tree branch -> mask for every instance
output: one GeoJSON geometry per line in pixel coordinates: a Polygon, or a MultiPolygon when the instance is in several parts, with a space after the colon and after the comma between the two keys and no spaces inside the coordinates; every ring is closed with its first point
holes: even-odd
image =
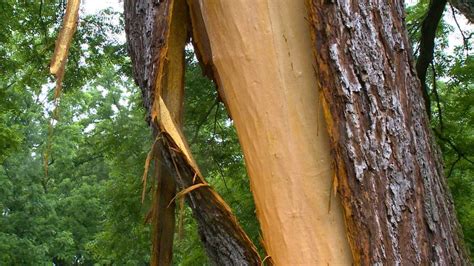
{"type": "Polygon", "coordinates": [[[467,57],[469,49],[468,41],[470,37],[468,39],[465,35],[462,29],[461,28],[456,16],[456,13],[454,9],[452,4],[450,4],[451,11],[453,16],[453,18],[457,27],[461,34],[463,40],[463,44],[466,54],[467,57]]]}
{"type": "Polygon", "coordinates": [[[435,129],[433,129],[434,132],[437,137],[441,140],[446,143],[457,153],[458,157],[461,157],[468,162],[474,165],[474,161],[467,157],[467,155],[456,146],[454,142],[450,139],[444,136],[439,132],[435,129]]]}
{"type": "Polygon", "coordinates": [[[437,77],[436,68],[435,70],[434,62],[431,63],[433,78],[433,86],[432,90],[436,100],[438,117],[440,125],[440,129],[441,133],[443,133],[444,127],[443,118],[440,100],[439,94],[437,89],[437,85],[436,81],[437,77]]]}
{"type": "Polygon", "coordinates": [[[219,101],[217,98],[215,101],[203,117],[200,121],[195,130],[194,136],[193,137],[191,141],[191,144],[194,144],[197,139],[199,132],[204,123],[208,120],[207,119],[211,113],[214,108],[218,105],[219,101]]]}
{"type": "Polygon", "coordinates": [[[428,67],[433,60],[433,56],[436,33],[437,28],[440,21],[442,17],[443,12],[447,2],[446,0],[432,0],[426,15],[423,20],[421,29],[420,46],[419,44],[420,51],[416,65],[416,70],[422,86],[423,91],[423,95],[425,102],[425,106],[429,117],[431,118],[431,106],[429,96],[428,88],[426,85],[426,76],[428,67]]]}
{"type": "Polygon", "coordinates": [[[445,177],[448,179],[450,178],[453,172],[455,166],[461,159],[461,157],[458,153],[457,159],[452,163],[449,171],[447,176],[445,177]]]}

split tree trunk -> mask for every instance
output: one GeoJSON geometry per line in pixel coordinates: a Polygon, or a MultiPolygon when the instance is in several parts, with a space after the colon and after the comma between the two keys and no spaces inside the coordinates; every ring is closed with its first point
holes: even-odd
{"type": "MultiPolygon", "coordinates": [[[[194,44],[206,74],[214,78],[219,87],[219,92],[235,122],[245,156],[266,248],[275,263],[279,265],[308,264],[407,264],[468,264],[468,258],[461,244],[460,232],[443,175],[442,165],[429,129],[420,84],[413,67],[403,21],[403,2],[342,1],[306,0],[307,13],[303,1],[267,0],[252,1],[188,0],[194,44]],[[331,186],[336,186],[342,201],[331,199],[331,186]],[[337,182],[332,182],[331,151],[334,158],[337,182]],[[318,99],[318,91],[322,92],[322,109],[318,99]],[[325,113],[326,124],[318,118],[325,113]],[[312,67],[311,49],[316,59],[312,67]]],[[[183,4],[183,1],[130,1],[124,1],[128,37],[136,80],[143,91],[149,119],[159,132],[165,132],[161,147],[164,160],[181,189],[202,184],[187,195],[208,253],[216,263],[256,264],[253,248],[220,198],[206,186],[190,154],[176,121],[163,119],[169,110],[172,115],[177,102],[166,100],[166,86],[176,86],[176,82],[166,85],[167,76],[174,68],[168,68],[170,31],[174,4],[183,4]],[[214,223],[227,225],[212,231],[214,223]],[[198,176],[197,184],[192,176],[198,176]]]]}

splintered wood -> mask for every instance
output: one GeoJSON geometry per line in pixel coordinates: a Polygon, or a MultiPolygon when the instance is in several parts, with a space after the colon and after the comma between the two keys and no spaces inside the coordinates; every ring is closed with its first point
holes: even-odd
{"type": "Polygon", "coordinates": [[[59,104],[59,98],[61,91],[64,74],[67,60],[68,52],[72,39],[77,27],[77,23],[79,15],[80,0],[69,0],[67,3],[66,12],[61,30],[56,41],[55,49],[50,66],[50,73],[54,75],[56,79],[56,84],[54,92],[53,110],[48,127],[47,143],[43,158],[43,165],[45,177],[48,177],[49,157],[51,150],[52,140],[54,128],[54,122],[58,120],[59,104]]]}
{"type": "MultiPolygon", "coordinates": [[[[155,192],[152,217],[153,227],[153,242],[152,265],[169,265],[171,261],[172,238],[175,224],[168,223],[174,218],[175,198],[185,197],[199,225],[199,232],[211,261],[219,265],[256,265],[260,263],[260,258],[254,245],[239,225],[227,204],[206,182],[194,160],[181,127],[184,93],[184,49],[189,37],[189,14],[185,0],[163,0],[158,5],[148,0],[125,0],[125,15],[127,39],[134,69],[135,79],[142,90],[144,103],[147,113],[147,119],[152,127],[155,137],[160,135],[156,151],[155,167],[160,171],[155,172],[158,183],[155,192]],[[177,194],[172,189],[172,182],[181,191],[177,194]]],[[[150,164],[149,159],[145,166],[145,173],[150,164]]],[[[147,172],[143,178],[145,184],[147,172]]]]}
{"type": "Polygon", "coordinates": [[[80,0],[68,0],[65,14],[63,24],[57,39],[54,53],[51,61],[50,68],[50,73],[56,76],[57,82],[55,92],[55,98],[58,97],[61,89],[68,53],[71,43],[72,39],[77,27],[77,23],[79,15],[80,0]]]}

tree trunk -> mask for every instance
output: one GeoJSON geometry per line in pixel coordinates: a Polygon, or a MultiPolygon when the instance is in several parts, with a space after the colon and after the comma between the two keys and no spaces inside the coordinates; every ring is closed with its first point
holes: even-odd
{"type": "Polygon", "coordinates": [[[468,264],[468,258],[461,243],[460,230],[445,181],[441,160],[429,127],[420,84],[413,66],[410,47],[403,21],[405,15],[403,1],[370,3],[370,1],[359,1],[349,4],[344,1],[329,2],[322,0],[308,1],[318,82],[318,86],[322,91],[326,117],[338,168],[339,190],[344,205],[348,234],[356,264],[430,264],[457,265],[468,264]]]}
{"type": "Polygon", "coordinates": [[[346,236],[340,201],[331,192],[334,172],[332,168],[328,136],[326,132],[312,64],[311,41],[308,24],[304,18],[305,10],[304,1],[273,0],[269,1],[201,1],[200,8],[207,36],[200,36],[199,40],[208,39],[212,53],[213,68],[221,94],[235,124],[246,162],[266,250],[277,265],[351,265],[352,258],[346,236]]]}
{"type": "Polygon", "coordinates": [[[187,0],[189,9],[183,8],[184,0],[153,1],[149,0],[129,1],[125,2],[126,28],[135,77],[142,90],[148,119],[160,137],[160,150],[164,161],[180,189],[186,189],[188,201],[198,222],[201,236],[211,260],[219,264],[258,264],[259,260],[254,248],[220,197],[206,184],[192,158],[175,115],[181,111],[182,79],[172,78],[182,74],[176,51],[185,47],[182,41],[172,44],[183,28],[173,29],[173,23],[189,28],[196,51],[206,74],[214,79],[219,88],[220,95],[234,120],[245,156],[266,249],[276,265],[359,264],[468,264],[468,258],[462,245],[459,227],[444,179],[441,161],[429,129],[421,88],[412,64],[411,53],[403,21],[404,7],[402,1],[383,2],[306,0],[306,10],[304,0],[215,1],[187,0]],[[334,186],[342,201],[330,194],[334,186]],[[186,15],[179,15],[176,10],[189,12],[190,24],[186,15]]]}

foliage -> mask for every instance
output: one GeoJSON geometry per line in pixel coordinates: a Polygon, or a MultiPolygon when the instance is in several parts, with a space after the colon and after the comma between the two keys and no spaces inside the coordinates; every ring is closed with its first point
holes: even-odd
{"type": "Polygon", "coordinates": [[[45,151],[52,106],[52,80],[48,73],[48,65],[53,49],[60,18],[64,11],[63,3],[37,1],[31,2],[1,1],[0,8],[5,15],[1,17],[0,52],[2,63],[0,110],[0,191],[0,265],[72,264],[113,263],[136,265],[146,263],[148,252],[148,228],[142,221],[144,209],[138,199],[140,187],[139,178],[144,158],[150,141],[147,126],[143,120],[143,112],[137,91],[130,78],[130,62],[127,56],[124,44],[117,41],[115,36],[123,31],[120,22],[120,15],[107,10],[95,16],[82,17],[71,50],[64,83],[64,91],[59,108],[60,118],[55,123],[51,141],[49,165],[49,174],[45,175],[43,168],[43,155],[45,151]],[[97,245],[108,244],[105,248],[97,245]]]}

